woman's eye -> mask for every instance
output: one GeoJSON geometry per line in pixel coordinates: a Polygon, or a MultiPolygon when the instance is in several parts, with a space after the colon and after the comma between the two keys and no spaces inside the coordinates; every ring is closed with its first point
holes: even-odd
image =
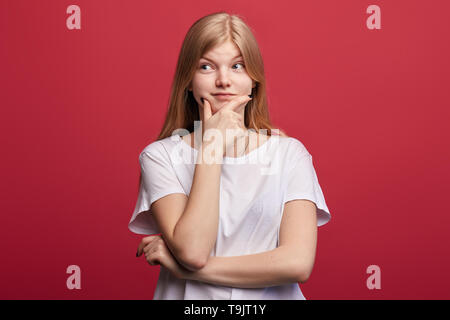
{"type": "MultiPolygon", "coordinates": [[[[212,67],[208,64],[202,64],[201,66],[200,64],[200,69],[205,70],[210,70],[206,68],[210,67],[208,68],[210,68],[212,67]]],[[[243,63],[237,63],[233,65],[233,67],[238,65],[242,66],[239,68],[234,68],[237,69],[241,69],[245,67],[243,63]]]]}
{"type": "Polygon", "coordinates": [[[204,70],[209,70],[207,69],[202,68],[204,67],[211,67],[209,65],[205,64],[201,65],[200,68],[204,70]]]}

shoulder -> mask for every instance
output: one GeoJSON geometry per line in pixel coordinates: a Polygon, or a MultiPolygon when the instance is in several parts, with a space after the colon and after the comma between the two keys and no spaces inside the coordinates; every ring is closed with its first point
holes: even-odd
{"type": "Polygon", "coordinates": [[[172,137],[167,137],[162,139],[156,140],[147,145],[140,153],[139,155],[139,159],[142,160],[143,158],[162,159],[166,158],[168,156],[168,152],[170,144],[171,140],[172,142],[172,137]]]}
{"type": "Polygon", "coordinates": [[[298,139],[294,137],[290,136],[289,136],[283,131],[279,129],[278,128],[276,132],[274,135],[278,138],[286,145],[289,150],[293,151],[299,155],[308,154],[309,154],[308,150],[307,149],[303,143],[298,139]]]}
{"type": "Polygon", "coordinates": [[[283,138],[280,138],[281,142],[280,145],[282,149],[282,153],[284,156],[284,162],[287,172],[290,172],[301,163],[306,163],[304,162],[310,160],[311,156],[307,149],[301,140],[294,137],[287,137],[283,138]]]}
{"type": "Polygon", "coordinates": [[[291,148],[295,151],[298,156],[309,155],[310,155],[308,150],[304,144],[298,139],[293,137],[289,137],[289,141],[291,148]]]}
{"type": "Polygon", "coordinates": [[[288,136],[284,136],[280,135],[279,138],[283,145],[285,146],[286,150],[285,149],[287,158],[290,158],[297,159],[304,157],[302,156],[311,155],[306,147],[302,142],[302,141],[294,137],[288,136]]]}

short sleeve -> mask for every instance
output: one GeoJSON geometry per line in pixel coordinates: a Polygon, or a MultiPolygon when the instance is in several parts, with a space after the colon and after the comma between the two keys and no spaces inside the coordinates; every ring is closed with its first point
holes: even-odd
{"type": "Polygon", "coordinates": [[[134,211],[128,225],[129,230],[138,234],[153,234],[160,233],[155,220],[150,210],[151,204],[157,200],[167,195],[174,193],[181,193],[186,194],[176,175],[171,162],[169,156],[164,147],[158,140],[144,149],[139,156],[139,160],[142,178],[139,188],[138,197],[134,211]]]}
{"type": "Polygon", "coordinates": [[[303,152],[299,159],[296,160],[292,169],[288,173],[286,193],[284,203],[297,199],[306,199],[315,203],[317,208],[317,225],[321,226],[327,223],[331,218],[329,210],[326,204],[322,190],[319,184],[318,178],[313,163],[312,156],[307,152],[303,152]]]}

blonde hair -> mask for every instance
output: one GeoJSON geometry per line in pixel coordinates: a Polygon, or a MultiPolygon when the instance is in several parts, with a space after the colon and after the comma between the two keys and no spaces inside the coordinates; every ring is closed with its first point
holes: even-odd
{"type": "MultiPolygon", "coordinates": [[[[223,12],[218,12],[202,17],[191,26],[186,35],[179,55],[170,95],[169,106],[164,123],[157,139],[160,140],[169,137],[177,129],[184,128],[190,132],[194,132],[194,121],[200,121],[198,105],[192,93],[188,89],[196,71],[198,62],[204,54],[217,45],[230,40],[239,48],[242,55],[247,73],[255,82],[255,86],[252,90],[253,99],[249,101],[245,108],[244,122],[246,127],[257,132],[261,129],[267,129],[267,135],[271,136],[273,127],[270,120],[266,92],[266,85],[263,60],[256,40],[251,30],[243,20],[237,15],[233,15],[223,12]]],[[[287,136],[284,132],[279,130],[281,136],[287,136]]]]}

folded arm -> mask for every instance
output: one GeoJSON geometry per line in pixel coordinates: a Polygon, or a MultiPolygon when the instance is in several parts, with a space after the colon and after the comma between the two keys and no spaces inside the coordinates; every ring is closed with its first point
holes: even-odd
{"type": "Polygon", "coordinates": [[[255,254],[227,257],[210,257],[204,267],[193,272],[187,271],[184,278],[224,286],[247,288],[260,288],[298,282],[303,283],[308,280],[313,268],[315,257],[317,238],[317,226],[316,205],[308,200],[294,200],[286,203],[280,227],[279,247],[269,251],[255,254]]]}
{"type": "MultiPolygon", "coordinates": [[[[197,160],[192,185],[189,197],[181,193],[175,193],[169,194],[153,202],[151,206],[151,211],[167,246],[180,264],[189,270],[198,270],[204,266],[216,242],[219,219],[219,207],[221,164],[208,164],[197,160]]],[[[159,158],[150,155],[143,159],[143,166],[145,170],[147,164],[152,164],[162,162],[159,158]]],[[[148,243],[143,240],[140,245],[138,252],[142,252],[142,248],[148,243]]],[[[198,158],[203,154],[203,144],[199,150],[198,158]]],[[[149,167],[147,171],[156,170],[158,167],[149,167]]]]}

